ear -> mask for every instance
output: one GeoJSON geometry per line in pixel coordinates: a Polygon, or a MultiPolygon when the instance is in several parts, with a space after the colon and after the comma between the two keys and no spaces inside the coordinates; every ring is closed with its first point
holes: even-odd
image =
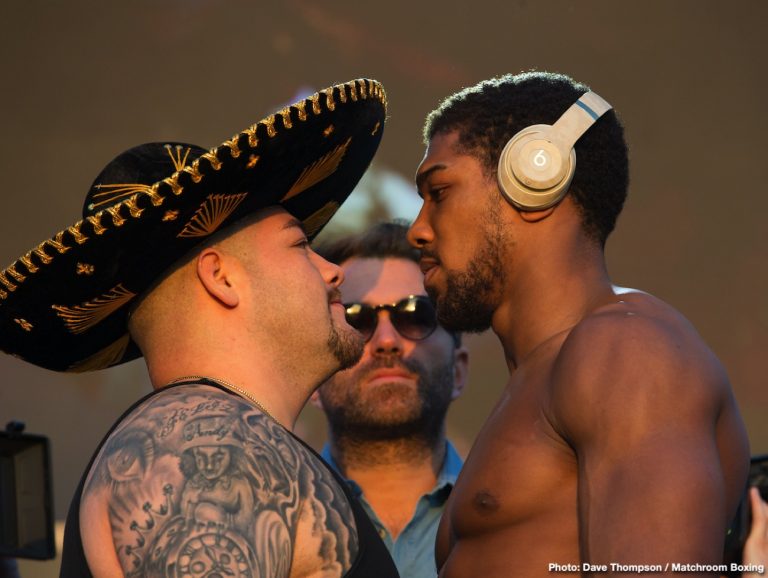
{"type": "Polygon", "coordinates": [[[454,382],[451,396],[451,400],[454,400],[460,396],[466,383],[468,375],[468,350],[464,345],[454,349],[454,382]]]}
{"type": "Polygon", "coordinates": [[[534,223],[545,219],[553,213],[557,206],[557,205],[545,209],[536,211],[519,211],[521,218],[525,221],[530,223],[534,223]]]}
{"type": "Polygon", "coordinates": [[[219,250],[211,247],[202,250],[197,259],[197,276],[208,294],[228,308],[235,308],[239,303],[239,296],[230,279],[230,260],[223,255],[219,250]]]}

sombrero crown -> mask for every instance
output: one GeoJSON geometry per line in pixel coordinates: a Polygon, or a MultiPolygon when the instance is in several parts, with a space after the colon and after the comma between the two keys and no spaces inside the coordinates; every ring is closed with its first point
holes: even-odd
{"type": "Polygon", "coordinates": [[[261,120],[210,151],[192,145],[177,143],[151,143],[130,149],[114,159],[99,175],[87,195],[82,219],[46,240],[0,272],[0,349],[36,365],[59,371],[89,371],[120,364],[141,355],[127,333],[127,316],[132,303],[173,263],[212,234],[267,206],[280,205],[302,222],[310,240],[322,229],[356,185],[371,161],[381,139],[386,111],[386,96],[379,82],[361,79],[330,87],[261,120]]]}

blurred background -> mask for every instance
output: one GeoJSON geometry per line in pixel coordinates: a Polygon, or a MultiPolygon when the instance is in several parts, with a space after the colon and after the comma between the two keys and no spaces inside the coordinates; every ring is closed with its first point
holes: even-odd
{"type": "MultiPolygon", "coordinates": [[[[632,179],[628,203],[606,250],[615,283],[644,289],[671,303],[690,319],[725,364],[748,427],[753,454],[768,452],[768,390],[765,375],[768,352],[768,190],[768,113],[765,109],[768,4],[760,0],[651,0],[443,1],[370,3],[357,1],[135,0],[131,2],[28,0],[0,3],[0,197],[0,269],[49,236],[78,220],[85,193],[102,166],[124,149],[146,141],[179,140],[211,147],[303,95],[359,76],[379,79],[388,92],[389,116],[382,145],[371,170],[325,234],[355,231],[380,218],[413,218],[420,207],[411,180],[424,149],[420,134],[424,117],[445,96],[488,77],[535,68],[568,73],[611,102],[624,121],[631,152],[632,179]]],[[[142,361],[94,374],[68,375],[45,371],[0,354],[0,427],[11,420],[24,421],[28,431],[51,438],[56,517],[63,520],[77,482],[97,443],[116,418],[150,387],[142,361]]],[[[471,369],[469,386],[450,412],[449,433],[465,453],[506,380],[506,367],[494,334],[470,337],[471,369]]],[[[317,448],[325,438],[324,423],[318,410],[307,408],[297,429],[317,448]]],[[[23,561],[22,576],[57,576],[58,562],[23,561]]]]}

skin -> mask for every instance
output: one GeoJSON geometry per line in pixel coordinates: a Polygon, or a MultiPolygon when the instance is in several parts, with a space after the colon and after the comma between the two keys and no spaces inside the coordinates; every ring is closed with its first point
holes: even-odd
{"type": "MultiPolygon", "coordinates": [[[[445,414],[450,403],[460,395],[466,380],[468,356],[465,347],[455,347],[452,336],[440,326],[425,340],[414,341],[400,335],[392,324],[387,311],[381,311],[375,332],[367,343],[359,364],[336,374],[313,395],[313,403],[323,409],[331,423],[329,441],[333,457],[345,475],[360,484],[367,501],[395,539],[413,516],[418,500],[434,488],[445,456],[445,414]],[[425,395],[435,409],[431,419],[424,419],[425,395]],[[348,415],[345,427],[335,416],[341,409],[348,415]],[[419,393],[419,379],[431,384],[426,392],[419,393]]],[[[340,264],[346,279],[341,288],[343,302],[361,302],[373,305],[395,303],[410,295],[424,295],[423,276],[417,264],[410,260],[398,258],[352,258],[340,264]]]]}
{"type": "Polygon", "coordinates": [[[300,224],[280,208],[263,210],[250,224],[215,242],[166,277],[138,307],[131,321],[132,334],[143,349],[154,388],[163,390],[132,411],[109,436],[89,471],[81,501],[80,528],[89,567],[95,577],[172,575],[283,576],[288,577],[341,576],[352,566],[358,551],[357,529],[350,505],[331,472],[288,431],[314,388],[342,365],[340,358],[357,360],[363,345],[358,333],[346,324],[338,293],[344,272],[310,250],[300,224]],[[261,402],[275,420],[247,399],[209,385],[195,383],[162,389],[169,382],[182,376],[210,375],[240,386],[261,402]],[[338,343],[346,344],[348,351],[340,353],[338,343]]]}
{"type": "Polygon", "coordinates": [[[485,173],[477,158],[458,152],[455,133],[434,135],[416,175],[423,206],[409,233],[409,241],[426,252],[422,264],[427,289],[436,299],[443,318],[451,319],[451,277],[466,271],[497,232],[488,222],[488,208],[496,209],[506,242],[495,284],[486,294],[490,325],[502,344],[511,376],[476,441],[448,503],[438,534],[437,557],[440,576],[549,576],[551,563],[576,565],[583,575],[593,575],[582,563],[609,565],[600,575],[618,575],[609,564],[720,563],[727,524],[734,514],[747,476],[749,452],[745,431],[724,369],[687,320],[668,305],[644,292],[614,287],[607,276],[602,248],[583,232],[578,212],[568,196],[554,208],[523,214],[501,199],[494,177],[485,173]]]}
{"type": "MultiPolygon", "coordinates": [[[[752,517],[752,522],[750,532],[743,549],[743,564],[748,565],[765,567],[768,563],[768,505],[761,497],[758,488],[752,486],[749,491],[749,498],[752,517]]],[[[759,572],[745,572],[743,576],[757,576],[759,572]]]]}

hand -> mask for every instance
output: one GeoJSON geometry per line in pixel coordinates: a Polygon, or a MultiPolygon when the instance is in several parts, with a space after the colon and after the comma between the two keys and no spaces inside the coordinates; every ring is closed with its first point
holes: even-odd
{"type": "MultiPolygon", "coordinates": [[[[744,546],[743,555],[743,564],[764,565],[768,564],[768,504],[763,501],[757,488],[751,487],[749,491],[752,518],[752,522],[750,532],[744,546]]],[[[745,576],[753,575],[749,571],[743,575],[745,576]]]]}

